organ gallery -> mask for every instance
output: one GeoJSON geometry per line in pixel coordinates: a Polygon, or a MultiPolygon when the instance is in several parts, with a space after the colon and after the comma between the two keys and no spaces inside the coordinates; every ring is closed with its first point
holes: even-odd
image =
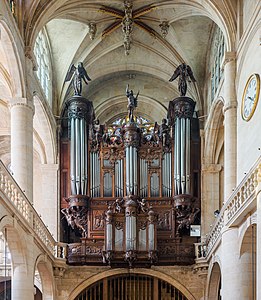
{"type": "MultiPolygon", "coordinates": [[[[61,198],[62,238],[68,245],[68,264],[86,264],[131,267],[171,264],[194,264],[194,243],[198,241],[197,234],[193,234],[193,226],[198,229],[200,224],[200,175],[199,162],[200,158],[199,125],[194,100],[186,96],[187,76],[194,76],[188,65],[183,64],[174,72],[175,78],[179,77],[180,96],[170,101],[166,117],[159,124],[134,113],[139,103],[139,91],[135,94],[128,85],[124,95],[124,87],[122,97],[126,97],[126,115],[116,119],[110,124],[101,124],[96,118],[91,100],[80,95],[80,88],[74,84],[75,95],[67,101],[62,124],[61,151],[61,198]],[[191,73],[187,74],[188,67],[191,73]]],[[[78,76],[78,84],[82,84],[78,72],[73,76],[78,76]]]]}

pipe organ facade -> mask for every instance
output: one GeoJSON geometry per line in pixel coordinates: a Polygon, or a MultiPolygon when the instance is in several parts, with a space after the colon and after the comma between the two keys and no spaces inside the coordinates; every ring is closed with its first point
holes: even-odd
{"type": "Polygon", "coordinates": [[[74,96],[68,102],[68,127],[64,126],[61,141],[61,158],[62,170],[61,175],[62,197],[62,239],[68,243],[68,264],[107,264],[117,266],[149,266],[153,264],[192,264],[194,260],[194,244],[198,238],[190,235],[190,225],[199,225],[200,198],[198,198],[199,178],[199,134],[197,126],[193,127],[198,121],[194,114],[195,102],[190,98],[183,96],[170,101],[168,112],[168,119],[163,119],[161,124],[148,122],[138,116],[126,117],[106,127],[95,120],[91,102],[80,96],[74,96]]]}

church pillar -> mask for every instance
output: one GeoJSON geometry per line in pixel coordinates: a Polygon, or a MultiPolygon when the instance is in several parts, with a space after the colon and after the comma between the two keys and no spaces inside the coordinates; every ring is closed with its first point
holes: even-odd
{"type": "Polygon", "coordinates": [[[256,191],[257,195],[257,225],[256,244],[256,292],[256,299],[261,299],[261,164],[259,165],[258,180],[258,186],[256,191]]]}
{"type": "Polygon", "coordinates": [[[58,210],[57,206],[54,206],[57,200],[58,182],[58,164],[41,164],[41,171],[42,177],[41,179],[44,202],[39,210],[41,213],[44,221],[48,226],[49,231],[53,234],[54,238],[57,239],[59,235],[58,234],[58,226],[57,222],[58,210]]]}
{"type": "Polygon", "coordinates": [[[243,271],[241,267],[240,260],[240,249],[238,243],[238,228],[229,228],[225,227],[222,236],[222,244],[221,267],[221,292],[222,300],[241,299],[249,299],[244,297],[244,288],[242,282],[242,273],[243,271]]]}
{"type": "Polygon", "coordinates": [[[34,106],[33,101],[25,98],[16,98],[11,100],[11,165],[11,169],[13,173],[14,178],[25,193],[29,201],[33,202],[33,124],[34,106]]]}
{"type": "Polygon", "coordinates": [[[12,300],[33,300],[34,298],[34,278],[33,274],[29,274],[32,276],[28,276],[28,272],[27,267],[23,264],[14,267],[12,281],[12,300]]]}
{"type": "Polygon", "coordinates": [[[12,300],[34,300],[34,291],[35,293],[34,284],[34,270],[35,266],[34,237],[29,234],[23,237],[26,241],[26,248],[22,254],[22,250],[23,245],[21,245],[21,249],[17,248],[17,253],[12,254],[14,255],[12,269],[12,279],[11,286],[12,300]]]}
{"type": "Polygon", "coordinates": [[[236,149],[237,143],[237,105],[235,83],[236,69],[235,52],[225,52],[224,69],[224,96],[225,100],[224,111],[224,182],[224,200],[227,201],[232,192],[236,185],[236,161],[237,153],[236,149]]]}
{"type": "Polygon", "coordinates": [[[220,208],[219,200],[220,196],[220,173],[223,167],[219,164],[203,164],[202,167],[202,203],[201,201],[202,218],[204,221],[201,225],[201,230],[202,236],[206,235],[210,230],[210,226],[214,221],[215,215],[214,217],[214,212],[221,209],[220,208]]]}

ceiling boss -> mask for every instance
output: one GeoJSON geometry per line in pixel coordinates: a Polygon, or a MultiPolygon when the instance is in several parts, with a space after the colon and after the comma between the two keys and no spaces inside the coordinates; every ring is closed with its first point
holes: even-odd
{"type": "Polygon", "coordinates": [[[160,35],[153,29],[144,22],[146,21],[142,17],[157,8],[153,5],[147,5],[137,9],[133,11],[133,2],[130,0],[124,0],[124,9],[123,11],[110,7],[106,6],[102,6],[99,11],[116,17],[116,20],[105,29],[102,34],[102,38],[110,34],[120,27],[122,27],[123,37],[123,44],[126,55],[129,55],[131,47],[132,42],[133,26],[135,25],[142,29],[151,35],[155,38],[161,38],[161,36],[164,38],[167,36],[169,28],[169,23],[166,21],[164,21],[159,24],[161,35],[160,35]]]}

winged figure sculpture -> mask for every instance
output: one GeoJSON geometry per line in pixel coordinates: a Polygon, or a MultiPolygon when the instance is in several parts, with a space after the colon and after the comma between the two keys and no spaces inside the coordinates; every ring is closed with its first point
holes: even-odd
{"type": "Polygon", "coordinates": [[[187,80],[189,81],[196,82],[192,71],[189,65],[187,65],[184,63],[183,63],[177,67],[172,76],[169,80],[171,82],[173,81],[179,76],[178,88],[180,93],[180,96],[185,96],[187,91],[187,80]]]}
{"type": "Polygon", "coordinates": [[[91,79],[88,75],[84,67],[82,62],[79,62],[77,68],[73,63],[70,67],[68,71],[66,76],[65,81],[70,81],[72,77],[73,76],[74,76],[73,80],[74,92],[75,95],[81,96],[82,90],[82,81],[84,81],[88,86],[88,81],[91,81],[91,79]]]}

